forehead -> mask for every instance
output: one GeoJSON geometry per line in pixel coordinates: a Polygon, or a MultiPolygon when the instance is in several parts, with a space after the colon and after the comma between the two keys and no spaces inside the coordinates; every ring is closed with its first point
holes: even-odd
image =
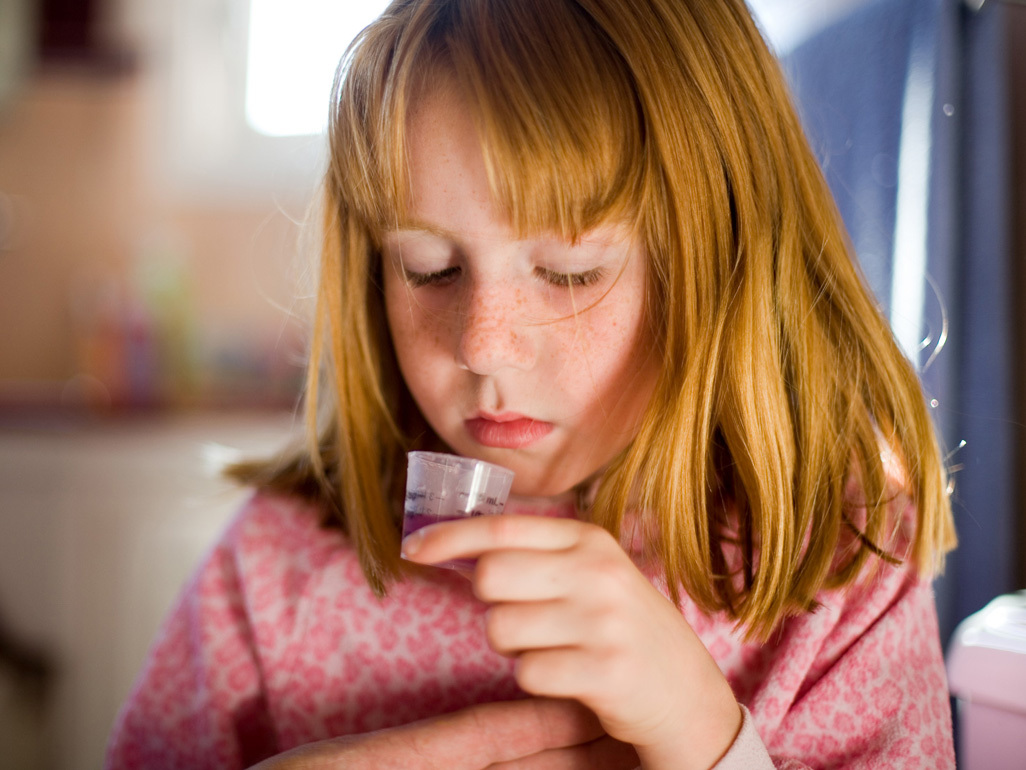
{"type": "Polygon", "coordinates": [[[517,223],[507,204],[498,199],[491,159],[482,140],[480,121],[469,101],[451,76],[442,75],[418,89],[407,112],[405,138],[406,158],[406,187],[405,206],[395,214],[383,236],[430,236],[455,242],[474,236],[566,245],[601,246],[620,244],[637,239],[636,227],[624,217],[615,217],[611,211],[582,230],[561,228],[553,211],[517,223]]]}
{"type": "Polygon", "coordinates": [[[466,101],[450,88],[432,88],[419,96],[412,105],[407,119],[406,142],[408,197],[405,211],[397,213],[399,222],[458,229],[479,218],[508,219],[499,216],[477,126],[466,101]]]}
{"type": "Polygon", "coordinates": [[[571,122],[565,114],[576,110],[554,109],[551,100],[538,95],[517,104],[508,104],[489,88],[442,59],[427,60],[423,69],[395,94],[389,110],[394,142],[381,147],[396,197],[372,219],[381,230],[414,219],[437,220],[433,210],[458,208],[469,214],[482,209],[494,209],[495,219],[505,219],[520,237],[547,231],[560,233],[572,241],[605,221],[640,221],[641,208],[634,179],[642,164],[629,163],[624,146],[612,151],[613,136],[624,137],[606,120],[597,121],[581,116],[571,122]]]}

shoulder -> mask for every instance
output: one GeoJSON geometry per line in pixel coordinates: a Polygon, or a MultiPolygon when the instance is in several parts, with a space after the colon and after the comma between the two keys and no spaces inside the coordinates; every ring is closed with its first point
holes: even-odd
{"type": "Polygon", "coordinates": [[[864,582],[875,574],[882,565],[912,564],[914,560],[913,548],[920,521],[919,509],[911,487],[907,471],[900,457],[882,435],[877,436],[883,484],[878,493],[868,494],[863,485],[857,468],[848,476],[843,497],[844,515],[832,571],[839,570],[861,551],[868,552],[866,562],[861,570],[851,576],[844,582],[853,583],[864,582]]]}
{"type": "Polygon", "coordinates": [[[703,618],[694,625],[725,674],[739,701],[751,711],[754,724],[772,755],[799,759],[810,764],[852,765],[880,767],[900,767],[918,752],[932,759],[927,766],[952,767],[951,727],[941,648],[931,585],[910,566],[885,564],[869,579],[852,586],[820,592],[818,609],[785,619],[767,642],[747,641],[726,616],[703,618]]]}
{"type": "Polygon", "coordinates": [[[347,542],[342,532],[321,526],[322,512],[317,505],[298,497],[256,490],[241,506],[229,524],[221,541],[222,547],[250,557],[271,556],[277,559],[287,558],[300,559],[317,554],[327,554],[345,547],[347,542]]]}
{"type": "MultiPolygon", "coordinates": [[[[220,606],[239,623],[246,617],[251,624],[270,623],[280,628],[289,626],[302,602],[322,579],[323,572],[333,562],[357,561],[342,532],[321,526],[321,513],[316,506],[297,497],[255,491],[239,508],[195,575],[193,584],[186,594],[192,601],[209,606],[220,606]]],[[[352,578],[359,579],[358,569],[352,578]]]]}
{"type": "Polygon", "coordinates": [[[230,521],[226,534],[230,536],[242,536],[249,539],[258,538],[265,532],[272,532],[275,536],[291,532],[314,532],[320,529],[321,510],[315,503],[306,500],[302,497],[261,490],[254,490],[245,498],[230,521]]]}

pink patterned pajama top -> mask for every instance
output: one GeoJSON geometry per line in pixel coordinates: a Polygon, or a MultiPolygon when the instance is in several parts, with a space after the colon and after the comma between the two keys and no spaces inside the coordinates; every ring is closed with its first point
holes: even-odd
{"type": "MultiPolygon", "coordinates": [[[[245,768],[267,757],[308,742],[395,726],[474,704],[524,697],[512,678],[512,662],[490,651],[483,631],[484,606],[472,597],[467,580],[450,571],[427,569],[392,587],[386,600],[378,600],[367,586],[355,555],[342,533],[319,527],[317,512],[296,499],[259,493],[246,504],[191,579],[163,627],[111,734],[106,765],[111,770],[179,768],[245,768]]],[[[726,617],[704,615],[685,596],[680,609],[719,664],[746,710],[743,730],[717,768],[954,768],[948,696],[931,587],[906,568],[884,567],[870,585],[822,594],[819,610],[786,621],[768,644],[745,643],[726,617]]]]}

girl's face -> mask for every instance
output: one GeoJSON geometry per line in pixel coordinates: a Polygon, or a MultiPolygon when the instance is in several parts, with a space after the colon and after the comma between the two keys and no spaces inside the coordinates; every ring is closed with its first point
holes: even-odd
{"type": "Polygon", "coordinates": [[[562,493],[599,471],[632,440],[658,375],[652,338],[644,307],[647,261],[643,248],[623,229],[607,225],[588,233],[575,245],[553,235],[518,239],[492,201],[483,156],[473,121],[465,104],[448,89],[432,92],[417,102],[409,117],[408,141],[411,187],[409,219],[383,237],[384,291],[388,321],[400,369],[410,391],[429,424],[454,452],[503,465],[515,471],[514,494],[544,496],[562,493]]]}

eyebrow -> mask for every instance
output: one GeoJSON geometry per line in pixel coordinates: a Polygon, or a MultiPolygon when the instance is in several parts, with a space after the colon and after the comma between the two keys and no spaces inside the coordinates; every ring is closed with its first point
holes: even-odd
{"type": "Polygon", "coordinates": [[[406,219],[402,221],[396,222],[396,226],[385,230],[383,235],[407,233],[424,233],[452,241],[457,241],[461,240],[459,235],[453,231],[438,226],[428,222],[416,219],[406,219]]]}
{"type": "MultiPolygon", "coordinates": [[[[383,231],[382,237],[386,237],[391,234],[427,234],[454,243],[461,243],[465,240],[462,235],[456,232],[429,222],[415,218],[408,218],[394,222],[395,226],[383,231]]],[[[577,248],[588,245],[604,247],[610,245],[607,241],[583,238],[570,246],[577,248]]],[[[522,242],[528,242],[533,241],[538,242],[546,239],[535,237],[516,239],[522,242]]]]}

